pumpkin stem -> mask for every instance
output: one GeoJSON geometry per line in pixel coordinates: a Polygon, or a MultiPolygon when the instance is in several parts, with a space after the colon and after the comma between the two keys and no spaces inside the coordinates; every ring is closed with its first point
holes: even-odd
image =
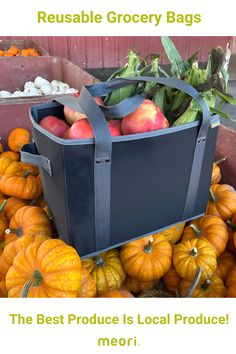
{"type": "Polygon", "coordinates": [[[5,199],[4,199],[0,207],[0,212],[2,212],[5,208],[7,204],[7,200],[5,199]]]}
{"type": "Polygon", "coordinates": [[[26,170],[23,176],[25,178],[26,178],[30,175],[32,171],[28,170],[26,170]]]}
{"type": "Polygon", "coordinates": [[[39,271],[36,270],[33,274],[31,278],[24,284],[22,291],[20,295],[21,298],[27,298],[28,296],[29,291],[31,288],[32,287],[36,287],[40,286],[41,283],[43,278],[39,271]]]}
{"type": "Polygon", "coordinates": [[[5,234],[9,234],[14,233],[19,237],[23,235],[23,232],[22,227],[17,228],[19,229],[11,229],[9,228],[5,230],[5,234]]]}
{"type": "Polygon", "coordinates": [[[210,279],[206,279],[206,281],[201,285],[202,289],[206,291],[211,284],[211,280],[210,279]]]}
{"type": "Polygon", "coordinates": [[[220,159],[214,162],[216,163],[214,164],[218,165],[225,161],[226,161],[226,157],[224,157],[220,159]]]}
{"type": "Polygon", "coordinates": [[[96,255],[95,260],[94,262],[96,266],[103,267],[105,265],[105,261],[103,260],[101,256],[97,256],[96,255]]]}
{"type": "Polygon", "coordinates": [[[153,239],[152,236],[149,240],[147,245],[145,246],[144,247],[144,251],[149,254],[152,252],[153,248],[152,243],[153,243],[153,239]]]}
{"type": "Polygon", "coordinates": [[[201,236],[201,232],[194,224],[190,224],[190,226],[193,230],[198,238],[199,237],[201,236]]]}
{"type": "Polygon", "coordinates": [[[191,297],[197,286],[199,282],[202,275],[203,268],[202,267],[198,267],[196,273],[192,282],[186,292],[184,296],[186,298],[187,298],[191,297]]]}
{"type": "Polygon", "coordinates": [[[234,224],[229,220],[227,220],[226,223],[227,225],[235,231],[236,231],[236,225],[234,224]]]}
{"type": "Polygon", "coordinates": [[[210,202],[215,203],[217,201],[216,197],[213,193],[211,189],[209,191],[209,198],[210,202]]]}
{"type": "Polygon", "coordinates": [[[198,249],[196,247],[192,247],[194,248],[190,251],[190,255],[194,257],[197,257],[198,253],[198,249]]]}

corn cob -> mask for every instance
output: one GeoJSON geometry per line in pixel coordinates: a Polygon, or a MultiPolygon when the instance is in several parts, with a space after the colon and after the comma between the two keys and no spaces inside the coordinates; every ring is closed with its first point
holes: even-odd
{"type": "MultiPolygon", "coordinates": [[[[134,77],[138,75],[139,73],[140,60],[136,53],[132,51],[130,51],[128,55],[128,63],[115,73],[108,79],[108,81],[114,78],[121,78],[134,77]]],[[[106,106],[107,105],[115,105],[119,103],[126,98],[131,97],[134,92],[136,86],[134,85],[129,85],[115,90],[109,95],[107,97],[105,101],[106,106]]]]}

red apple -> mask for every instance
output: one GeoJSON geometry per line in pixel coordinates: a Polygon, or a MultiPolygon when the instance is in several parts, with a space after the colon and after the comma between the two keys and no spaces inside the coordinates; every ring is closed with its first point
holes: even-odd
{"type": "MultiPolygon", "coordinates": [[[[94,134],[91,126],[88,120],[85,118],[86,119],[81,119],[77,121],[64,133],[63,138],[68,139],[84,139],[93,138],[94,134]]],[[[108,122],[108,126],[111,134],[113,136],[118,136],[122,134],[121,129],[121,121],[112,120],[108,122]]]]}
{"type": "MultiPolygon", "coordinates": [[[[64,115],[67,122],[71,125],[78,120],[86,118],[86,116],[84,113],[78,112],[67,106],[64,106],[64,115]]],[[[103,100],[99,97],[94,97],[94,99],[98,105],[99,105],[103,106],[104,104],[103,100]]],[[[76,93],[76,97],[79,97],[79,93],[76,93]]]]}
{"type": "Polygon", "coordinates": [[[137,109],[132,113],[124,117],[122,121],[122,131],[124,135],[129,134],[135,134],[140,133],[167,128],[169,127],[169,123],[162,112],[160,108],[156,105],[151,100],[145,99],[137,109]]]}
{"type": "Polygon", "coordinates": [[[68,130],[69,126],[67,123],[60,119],[54,116],[45,116],[39,123],[41,127],[42,127],[54,135],[58,137],[62,137],[64,133],[68,130]]]}

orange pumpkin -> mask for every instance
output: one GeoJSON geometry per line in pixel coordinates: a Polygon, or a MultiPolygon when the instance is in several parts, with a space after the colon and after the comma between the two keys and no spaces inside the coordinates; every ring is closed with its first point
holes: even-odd
{"type": "MultiPolygon", "coordinates": [[[[226,293],[226,289],[223,282],[219,277],[215,276],[214,275],[211,279],[207,279],[203,281],[200,282],[195,289],[191,297],[196,298],[220,298],[224,297],[226,293]]],[[[181,297],[184,297],[187,291],[191,284],[191,282],[187,280],[182,280],[180,283],[179,288],[179,292],[181,297]]]]}
{"type": "Polygon", "coordinates": [[[32,176],[31,177],[29,173],[25,173],[24,176],[13,176],[5,175],[1,178],[0,183],[0,190],[1,190],[3,194],[14,197],[29,200],[33,200],[35,199],[42,194],[42,186],[40,178],[32,176]]]}
{"type": "MultiPolygon", "coordinates": [[[[3,145],[0,141],[0,154],[4,153],[3,152],[3,145]]],[[[0,140],[1,142],[1,137],[0,140]]],[[[1,154],[0,156],[1,158],[1,154]]]]}
{"type": "Polygon", "coordinates": [[[28,203],[24,200],[18,198],[12,197],[11,197],[7,199],[7,202],[5,207],[4,212],[8,220],[9,220],[13,217],[17,210],[18,210],[23,207],[28,205],[28,203]]]}
{"type": "Polygon", "coordinates": [[[134,298],[134,296],[129,292],[125,290],[109,290],[105,292],[100,295],[99,297],[104,298],[134,298]]]}
{"type": "Polygon", "coordinates": [[[7,53],[13,55],[11,56],[15,56],[19,53],[19,49],[14,45],[11,45],[11,46],[7,51],[7,53]]]}
{"type": "Polygon", "coordinates": [[[211,184],[218,184],[220,182],[221,178],[221,171],[219,165],[227,159],[224,157],[214,162],[213,165],[211,181],[211,184]]]}
{"type": "Polygon", "coordinates": [[[217,266],[216,273],[214,273],[224,281],[226,280],[227,275],[229,271],[232,267],[234,265],[236,265],[236,257],[231,253],[227,251],[224,251],[217,259],[217,266]]]}
{"type": "Polygon", "coordinates": [[[83,267],[81,269],[82,276],[81,285],[78,292],[77,297],[80,298],[92,298],[96,296],[97,291],[96,287],[96,283],[94,279],[90,273],[89,274],[88,270],[83,267]]]}
{"type": "Polygon", "coordinates": [[[214,215],[219,217],[223,219],[225,221],[231,219],[231,218],[236,212],[236,192],[233,187],[225,184],[222,185],[218,184],[213,184],[210,189],[210,193],[207,207],[206,212],[206,214],[210,215],[214,215]]]}
{"type": "Polygon", "coordinates": [[[226,293],[226,297],[231,298],[236,298],[236,285],[233,285],[227,289],[226,293]]]}
{"type": "Polygon", "coordinates": [[[35,165],[23,162],[21,162],[21,166],[23,170],[23,171],[28,172],[26,171],[30,171],[30,174],[33,176],[38,176],[39,172],[39,170],[37,166],[35,165]]]}
{"type": "Polygon", "coordinates": [[[121,261],[127,274],[141,281],[150,281],[154,280],[159,279],[170,269],[171,265],[172,252],[172,248],[166,237],[160,234],[156,234],[133,241],[121,247],[121,254],[120,252],[121,261]]]}
{"type": "Polygon", "coordinates": [[[202,239],[194,238],[193,239],[183,240],[179,244],[175,245],[173,253],[173,263],[176,270],[179,275],[183,278],[187,280],[192,281],[194,278],[198,268],[201,267],[203,271],[202,272],[202,279],[207,279],[212,277],[215,272],[217,264],[216,259],[216,255],[208,241],[202,239]]]}
{"type": "MultiPolygon", "coordinates": [[[[142,291],[150,290],[153,289],[158,281],[140,281],[136,279],[129,276],[126,276],[126,278],[124,284],[124,285],[131,293],[136,294],[142,291]]],[[[123,288],[122,290],[124,290],[123,288]]]]}
{"type": "Polygon", "coordinates": [[[160,232],[159,234],[161,234],[166,237],[167,240],[172,244],[173,244],[177,243],[180,239],[183,233],[184,228],[185,224],[186,223],[180,223],[171,227],[160,232]]]}
{"type": "Polygon", "coordinates": [[[11,150],[15,152],[19,152],[25,144],[28,144],[30,140],[30,134],[27,129],[21,128],[15,128],[15,129],[11,131],[8,137],[8,145],[10,149],[11,150]]]}
{"type": "Polygon", "coordinates": [[[7,175],[14,175],[18,174],[18,173],[23,171],[23,169],[20,162],[17,162],[13,160],[9,157],[3,157],[1,158],[0,159],[0,177],[1,177],[6,174],[7,175]]]}
{"type": "Polygon", "coordinates": [[[82,275],[81,270],[81,263],[80,258],[74,248],[65,244],[63,241],[56,239],[49,239],[40,244],[32,243],[25,249],[19,252],[15,258],[12,266],[7,273],[6,278],[6,287],[8,291],[8,297],[58,297],[62,298],[69,297],[76,297],[81,284],[82,275]]]}
{"type": "Polygon", "coordinates": [[[15,152],[9,150],[9,151],[2,152],[0,156],[0,158],[7,157],[11,158],[14,161],[19,161],[20,159],[19,153],[15,152]]]}
{"type": "Polygon", "coordinates": [[[9,232],[13,232],[19,237],[23,235],[31,236],[40,235],[51,236],[53,231],[53,226],[51,222],[48,218],[46,214],[40,207],[34,206],[25,206],[19,209],[18,209],[11,219],[9,225],[9,232]]]}
{"type": "Polygon", "coordinates": [[[0,279],[6,278],[5,277],[10,267],[12,266],[14,259],[19,252],[24,249],[28,247],[30,243],[36,242],[34,243],[40,244],[45,241],[49,237],[41,235],[37,235],[35,236],[23,236],[19,238],[18,238],[7,245],[6,245],[0,258],[0,270],[1,268],[0,275],[0,279]]]}
{"type": "Polygon", "coordinates": [[[234,286],[236,286],[236,265],[234,265],[230,270],[227,275],[226,280],[226,287],[228,288],[234,286]]]}
{"type": "Polygon", "coordinates": [[[3,54],[5,54],[3,50],[0,50],[0,57],[3,56],[5,55],[3,54]]]}
{"type": "Polygon", "coordinates": [[[163,276],[163,280],[166,288],[168,291],[169,292],[173,294],[177,294],[178,292],[178,288],[182,278],[179,275],[176,271],[173,265],[166,274],[163,276]]]}
{"type": "Polygon", "coordinates": [[[124,281],[125,277],[125,273],[121,263],[118,250],[114,249],[103,253],[97,256],[90,258],[84,259],[82,262],[83,266],[88,270],[93,277],[96,283],[97,291],[98,296],[103,293],[109,289],[118,289],[124,281]]]}
{"type": "Polygon", "coordinates": [[[227,228],[225,224],[222,219],[216,216],[207,215],[198,219],[190,222],[192,223],[188,225],[185,228],[183,236],[183,240],[195,238],[200,238],[208,241],[211,245],[217,256],[218,256],[225,250],[229,237],[227,228]]]}

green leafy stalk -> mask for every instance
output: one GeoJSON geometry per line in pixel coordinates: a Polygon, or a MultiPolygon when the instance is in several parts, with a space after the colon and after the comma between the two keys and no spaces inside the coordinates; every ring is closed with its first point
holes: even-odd
{"type": "MultiPolygon", "coordinates": [[[[132,51],[130,51],[128,55],[128,63],[109,78],[108,81],[115,78],[120,78],[135,77],[139,75],[139,72],[140,60],[136,53],[132,51]]],[[[135,85],[129,85],[115,90],[109,95],[107,97],[105,101],[106,106],[107,105],[115,105],[119,103],[126,98],[130,97],[134,93],[135,87],[135,85]]]]}

